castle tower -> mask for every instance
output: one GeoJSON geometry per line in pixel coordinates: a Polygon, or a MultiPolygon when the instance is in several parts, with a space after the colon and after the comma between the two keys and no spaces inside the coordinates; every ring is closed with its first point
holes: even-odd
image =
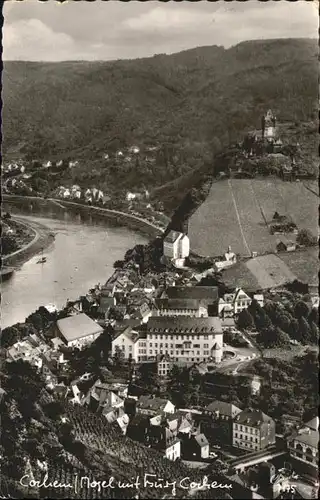
{"type": "Polygon", "coordinates": [[[223,348],[216,342],[212,348],[211,351],[211,355],[215,363],[219,364],[222,360],[223,352],[223,348]]]}
{"type": "Polygon", "coordinates": [[[266,138],[266,139],[273,140],[275,139],[276,131],[276,118],[273,114],[271,110],[272,109],[269,109],[264,119],[264,130],[262,136],[266,138]]]}

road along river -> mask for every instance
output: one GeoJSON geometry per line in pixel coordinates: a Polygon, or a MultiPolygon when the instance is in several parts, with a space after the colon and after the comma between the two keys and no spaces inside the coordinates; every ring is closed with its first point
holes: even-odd
{"type": "Polygon", "coordinates": [[[55,240],[50,246],[44,249],[43,256],[47,258],[44,264],[37,263],[41,255],[37,255],[33,257],[19,268],[10,279],[1,284],[2,303],[1,308],[1,327],[4,328],[15,323],[24,321],[26,317],[40,306],[54,303],[58,307],[63,307],[68,299],[72,300],[87,292],[89,288],[98,283],[103,283],[109,278],[113,271],[113,265],[116,260],[123,258],[126,251],[135,245],[148,242],[146,237],[122,227],[115,227],[100,219],[96,221],[90,219],[90,225],[85,223],[82,218],[71,214],[64,214],[63,218],[53,218],[33,216],[16,215],[30,223],[39,223],[49,228],[55,235],[55,240]]]}

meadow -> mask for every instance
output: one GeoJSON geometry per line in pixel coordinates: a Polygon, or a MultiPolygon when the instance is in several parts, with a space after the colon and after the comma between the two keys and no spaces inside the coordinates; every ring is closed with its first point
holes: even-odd
{"type": "MultiPolygon", "coordinates": [[[[290,216],[300,229],[307,228],[317,235],[318,213],[319,198],[304,186],[303,182],[284,182],[278,179],[255,180],[233,179],[214,183],[206,200],[191,217],[189,221],[189,235],[192,250],[201,255],[220,256],[230,244],[234,251],[242,256],[248,256],[254,251],[262,254],[275,251],[278,237],[270,234],[267,224],[272,218],[275,211],[290,216]]],[[[289,235],[289,239],[295,239],[294,235],[289,235]]]]}

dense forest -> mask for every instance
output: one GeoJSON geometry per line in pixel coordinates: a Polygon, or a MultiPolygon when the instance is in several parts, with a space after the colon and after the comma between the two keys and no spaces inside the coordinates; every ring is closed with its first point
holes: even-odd
{"type": "Polygon", "coordinates": [[[151,58],[105,62],[67,62],[57,63],[5,62],[3,74],[3,159],[15,157],[44,160],[77,159],[80,164],[68,175],[73,182],[97,183],[105,189],[118,189],[162,186],[184,175],[192,184],[193,173],[211,163],[214,155],[227,145],[242,140],[245,132],[259,126],[262,113],[271,108],[282,122],[302,123],[316,119],[318,110],[317,95],[317,41],[309,39],[285,39],[243,42],[227,50],[222,47],[202,47],[170,55],[156,55],[151,58]],[[113,161],[105,161],[106,153],[111,158],[117,150],[127,148],[136,144],[140,149],[140,154],[126,164],[113,161]]]}

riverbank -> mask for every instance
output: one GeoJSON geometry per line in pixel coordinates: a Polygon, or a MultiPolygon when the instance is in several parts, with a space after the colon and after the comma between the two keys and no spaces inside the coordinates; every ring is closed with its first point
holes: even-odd
{"type": "Polygon", "coordinates": [[[35,234],[32,240],[11,254],[6,255],[2,257],[2,263],[6,266],[20,266],[44,249],[50,246],[50,245],[54,240],[54,233],[44,225],[33,221],[26,221],[23,216],[12,216],[12,220],[17,223],[24,226],[28,230],[35,234]]]}
{"type": "Polygon", "coordinates": [[[44,265],[37,264],[38,257],[30,258],[21,268],[17,269],[12,278],[2,283],[2,316],[1,320],[3,328],[18,323],[24,322],[27,317],[41,306],[48,304],[55,304],[59,310],[64,308],[67,301],[77,300],[79,296],[84,295],[99,282],[104,284],[114,272],[114,263],[123,258],[128,249],[147,244],[149,240],[136,232],[129,231],[122,227],[111,227],[106,222],[101,224],[96,222],[88,224],[88,220],[83,220],[69,212],[59,218],[36,215],[25,217],[26,222],[34,223],[33,227],[39,228],[38,223],[46,226],[55,236],[54,243],[47,247],[43,254],[47,258],[44,265]]]}
{"type": "Polygon", "coordinates": [[[164,228],[160,227],[154,223],[136,215],[117,210],[109,209],[101,207],[73,202],[59,199],[50,198],[46,199],[37,197],[27,197],[15,195],[3,195],[3,203],[12,213],[12,209],[17,209],[22,212],[24,208],[29,211],[34,215],[38,209],[42,212],[46,207],[50,210],[58,210],[69,211],[77,215],[80,215],[100,217],[107,219],[111,226],[123,226],[140,233],[144,235],[148,235],[151,239],[164,233],[164,228]]]}
{"type": "Polygon", "coordinates": [[[13,254],[19,251],[34,240],[36,233],[31,227],[13,219],[8,213],[6,217],[5,215],[1,220],[1,256],[7,256],[13,254]]]}

